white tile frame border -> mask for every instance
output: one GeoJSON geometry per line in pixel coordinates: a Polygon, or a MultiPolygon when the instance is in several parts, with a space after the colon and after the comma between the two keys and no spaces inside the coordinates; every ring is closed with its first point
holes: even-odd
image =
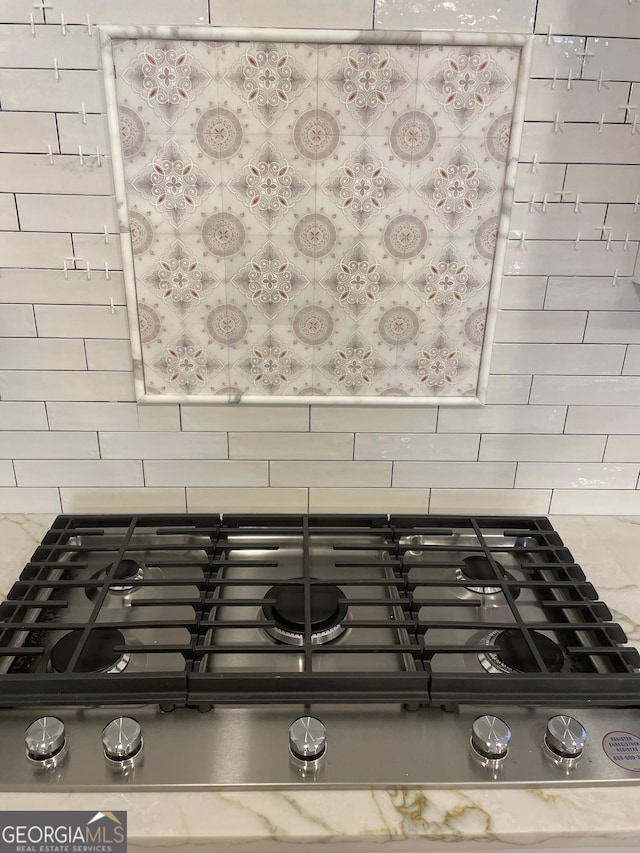
{"type": "Polygon", "coordinates": [[[115,71],[112,39],[129,39],[255,41],[398,44],[476,45],[520,47],[520,55],[511,133],[490,286],[476,397],[394,397],[393,406],[480,406],[485,404],[499,302],[501,283],[508,241],[509,227],[524,121],[527,88],[534,40],[532,35],[493,33],[350,30],[330,30],[161,26],[100,26],[102,63],[122,255],[132,354],[134,384],[137,401],[144,404],[184,403],[218,405],[232,404],[275,405],[330,405],[362,406],[389,405],[389,398],[298,396],[263,397],[244,395],[215,396],[151,395],[146,393],[138,316],[133,255],[130,237],[125,175],[120,140],[115,71]]]}

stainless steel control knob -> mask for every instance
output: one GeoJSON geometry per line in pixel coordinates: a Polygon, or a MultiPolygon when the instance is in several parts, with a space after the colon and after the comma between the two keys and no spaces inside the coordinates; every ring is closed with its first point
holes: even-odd
{"type": "Polygon", "coordinates": [[[498,761],[506,757],[511,736],[511,731],[508,725],[501,719],[492,715],[484,715],[475,719],[472,725],[471,740],[471,745],[474,751],[483,759],[498,761]]]}
{"type": "Polygon", "coordinates": [[[309,716],[299,717],[289,727],[289,745],[290,751],[294,758],[303,761],[315,761],[321,758],[325,752],[327,739],[325,726],[319,719],[309,716]]]}
{"type": "Polygon", "coordinates": [[[128,717],[119,717],[107,724],[102,733],[102,740],[105,756],[109,761],[119,763],[131,762],[141,752],[143,744],[141,726],[135,719],[128,717]]]}
{"type": "Polygon", "coordinates": [[[569,715],[558,715],[548,719],[545,737],[545,744],[554,755],[566,759],[576,759],[582,754],[587,738],[587,732],[579,721],[569,715]]]}
{"type": "Polygon", "coordinates": [[[66,737],[64,724],[58,717],[47,716],[36,719],[25,731],[25,741],[27,757],[33,762],[46,766],[52,766],[62,760],[66,751],[66,737]]]}

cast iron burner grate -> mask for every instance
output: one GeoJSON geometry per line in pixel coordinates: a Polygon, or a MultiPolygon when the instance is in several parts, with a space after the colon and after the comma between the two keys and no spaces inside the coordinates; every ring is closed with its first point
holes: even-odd
{"type": "Polygon", "coordinates": [[[640,705],[640,654],[626,644],[624,633],[546,518],[442,516],[248,515],[179,514],[175,515],[59,516],[0,607],[0,706],[46,705],[55,694],[57,704],[79,705],[149,703],[169,705],[296,703],[481,703],[640,705]],[[99,637],[110,637],[107,666],[94,667],[95,643],[99,637]],[[283,642],[277,631],[292,633],[296,643],[283,642]]]}

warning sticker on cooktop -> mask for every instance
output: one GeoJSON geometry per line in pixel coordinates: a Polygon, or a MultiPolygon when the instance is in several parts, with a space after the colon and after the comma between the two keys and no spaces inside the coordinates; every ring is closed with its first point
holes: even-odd
{"type": "Polygon", "coordinates": [[[613,731],[605,735],[602,742],[603,750],[610,760],[622,769],[633,772],[640,773],[640,736],[624,731],[613,731]]]}

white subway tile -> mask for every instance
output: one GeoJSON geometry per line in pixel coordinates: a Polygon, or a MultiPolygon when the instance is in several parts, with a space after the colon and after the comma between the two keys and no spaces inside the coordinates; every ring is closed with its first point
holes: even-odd
{"type": "Polygon", "coordinates": [[[39,369],[44,371],[67,370],[83,370],[86,366],[83,342],[79,340],[67,340],[63,341],[43,338],[3,338],[3,344],[2,367],[6,370],[26,371],[39,369]]]}
{"type": "MultiPolygon", "coordinates": [[[[630,126],[622,124],[604,124],[601,129],[597,124],[565,124],[560,126],[560,132],[555,132],[553,122],[527,122],[524,128],[520,153],[520,162],[531,162],[536,153],[540,162],[555,163],[607,163],[636,164],[640,162],[640,146],[637,134],[632,134],[630,126]]],[[[620,116],[624,116],[623,111],[618,111],[620,116]]]]}
{"type": "Polygon", "coordinates": [[[34,14],[34,23],[39,24],[44,23],[43,13],[43,9],[34,9],[33,4],[22,0],[4,0],[0,5],[0,20],[4,23],[29,23],[30,18],[30,14],[34,14]]]}
{"type": "Polygon", "coordinates": [[[512,310],[499,312],[496,325],[495,338],[496,342],[571,343],[578,343],[582,341],[587,317],[587,312],[571,311],[550,311],[512,310]]]}
{"type": "Polygon", "coordinates": [[[532,196],[541,200],[546,193],[550,200],[555,193],[563,189],[566,166],[558,164],[539,164],[533,169],[531,163],[518,163],[514,196],[515,201],[529,202],[532,196]]]}
{"type": "Polygon", "coordinates": [[[120,432],[99,432],[101,458],[107,459],[228,459],[226,433],[209,433],[137,432],[120,432]]]}
{"type": "Polygon", "coordinates": [[[470,409],[459,407],[440,410],[438,428],[438,433],[503,433],[507,432],[520,433],[562,433],[566,410],[561,406],[514,406],[504,405],[470,409]]]}
{"type": "MultiPolygon", "coordinates": [[[[124,401],[135,401],[135,396],[132,377],[128,373],[88,371],[36,370],[0,370],[0,395],[3,399],[16,400],[55,400],[107,402],[124,401]]],[[[64,345],[70,343],[65,340],[64,345]]]]}
{"type": "Polygon", "coordinates": [[[347,513],[427,513],[429,504],[429,489],[411,489],[389,488],[379,489],[341,488],[310,488],[309,493],[309,512],[332,513],[338,512],[347,513]]]}
{"type": "Polygon", "coordinates": [[[535,376],[533,383],[531,397],[531,404],[550,404],[587,405],[591,404],[610,405],[621,404],[640,405],[640,377],[628,376],[535,376]]]}
{"type": "Polygon", "coordinates": [[[129,340],[85,340],[85,347],[87,359],[87,366],[89,370],[100,370],[131,371],[133,367],[131,351],[131,345],[129,340]]]}
{"type": "Polygon", "coordinates": [[[62,264],[59,269],[42,270],[28,269],[0,269],[0,303],[10,302],[64,304],[96,304],[109,305],[112,298],[115,305],[125,305],[123,278],[122,273],[113,273],[107,280],[104,272],[98,271],[92,274],[92,279],[88,281],[85,272],[69,271],[65,280],[62,264]]]}
{"type": "Polygon", "coordinates": [[[0,460],[0,487],[12,487],[16,485],[12,464],[10,459],[5,460],[0,460]]]}
{"type": "Polygon", "coordinates": [[[0,137],[3,152],[28,153],[34,154],[40,152],[48,153],[48,146],[50,145],[53,153],[58,153],[59,149],[55,118],[53,113],[44,113],[36,114],[21,112],[0,112],[0,137]]]}
{"type": "Polygon", "coordinates": [[[99,167],[95,166],[95,158],[86,158],[82,166],[77,155],[55,155],[51,165],[47,154],[24,154],[0,153],[0,192],[80,194],[93,195],[113,195],[114,191],[112,172],[110,168],[99,167]]]}
{"type": "Polygon", "coordinates": [[[585,342],[602,343],[640,343],[640,311],[633,312],[607,311],[590,311],[585,334],[585,342]]]}
{"type": "Polygon", "coordinates": [[[509,515],[532,514],[544,514],[548,512],[551,495],[551,490],[481,489],[466,490],[460,489],[433,489],[431,493],[430,513],[466,513],[478,515],[500,514],[509,515]]]}
{"type": "Polygon", "coordinates": [[[459,461],[476,460],[479,446],[479,435],[408,434],[388,434],[363,433],[356,434],[355,449],[355,460],[444,460],[459,461]]]}
{"type": "Polygon", "coordinates": [[[532,380],[532,376],[520,375],[490,375],[488,383],[485,402],[488,404],[525,404],[528,402],[532,380]]]}
{"type": "Polygon", "coordinates": [[[126,311],[125,307],[117,307],[114,312],[102,306],[36,305],[35,310],[36,319],[39,335],[52,338],[59,337],[128,338],[129,329],[126,311]]]}
{"type": "Polygon", "coordinates": [[[497,434],[493,435],[483,435],[481,439],[479,459],[484,460],[535,462],[598,462],[602,460],[606,440],[606,436],[590,435],[581,436],[555,435],[522,435],[497,434]]]}
{"type": "Polygon", "coordinates": [[[547,463],[539,462],[519,462],[515,482],[516,488],[603,489],[635,489],[640,471],[640,465],[626,465],[610,463],[574,463],[552,462],[547,463]]]}
{"type": "Polygon", "coordinates": [[[102,0],[56,0],[56,12],[64,14],[65,20],[69,23],[86,24],[87,14],[94,23],[119,25],[140,24],[148,26],[173,24],[189,26],[209,23],[208,7],[207,0],[183,0],[178,4],[170,0],[136,0],[135,4],[127,0],[111,0],[107,3],[102,0]]]}
{"type": "Polygon", "coordinates": [[[620,374],[624,357],[625,347],[621,345],[604,346],[595,344],[495,344],[491,364],[492,372],[506,374],[604,375],[610,374],[615,375],[620,374]]]}
{"type": "MultiPolygon", "coordinates": [[[[6,267],[24,268],[25,266],[38,267],[62,267],[64,258],[72,254],[72,245],[68,234],[5,232],[0,232],[0,263],[6,267]]],[[[0,171],[2,167],[0,162],[0,171]]]]}
{"type": "Polygon", "coordinates": [[[545,35],[538,35],[533,37],[533,50],[530,75],[533,78],[553,78],[554,72],[557,79],[567,79],[570,71],[573,78],[579,77],[583,62],[582,54],[585,44],[585,37],[552,34],[550,39],[545,35]]]}
{"type": "Polygon", "coordinates": [[[588,165],[578,164],[569,164],[566,168],[566,177],[564,189],[569,193],[579,193],[583,202],[601,202],[634,203],[638,192],[638,170],[636,165],[619,165],[597,164],[588,165]]]}
{"type": "Polygon", "coordinates": [[[634,462],[640,459],[640,435],[612,435],[608,437],[604,458],[606,462],[634,462]]]}
{"type": "Polygon", "coordinates": [[[550,513],[555,514],[584,515],[611,515],[626,516],[640,514],[640,491],[620,490],[564,490],[560,489],[553,492],[550,513]]]}
{"type": "Polygon", "coordinates": [[[326,0],[322,5],[310,2],[301,3],[296,0],[273,0],[267,6],[260,0],[236,0],[232,4],[226,0],[210,0],[210,9],[211,21],[217,26],[243,27],[250,21],[252,27],[317,28],[326,29],[328,20],[332,29],[370,29],[373,15],[373,0],[352,0],[346,3],[341,0],[326,0]]]}
{"type": "Polygon", "coordinates": [[[611,36],[640,36],[640,11],[636,5],[625,0],[610,0],[604,4],[599,0],[567,0],[561,3],[556,0],[538,0],[535,28],[535,32],[542,33],[547,31],[548,26],[552,25],[554,32],[587,35],[598,33],[611,36]]]}
{"type": "MultiPolygon", "coordinates": [[[[624,240],[628,233],[630,240],[636,240],[640,239],[640,204],[638,207],[630,204],[609,204],[605,221],[605,225],[612,229],[612,240],[620,239],[624,240]]],[[[640,111],[640,97],[638,100],[638,108],[640,111]]]]}
{"type": "MultiPolygon", "coordinates": [[[[41,195],[35,194],[25,195],[17,194],[17,201],[21,230],[26,231],[57,231],[92,232],[100,234],[104,242],[104,228],[115,235],[119,231],[116,211],[115,198],[107,196],[65,195],[41,195]]],[[[112,236],[113,241],[117,243],[118,237],[112,236]]]]}
{"type": "Polygon", "coordinates": [[[587,55],[582,77],[598,80],[601,70],[605,81],[617,80],[632,81],[640,79],[640,71],[637,60],[637,43],[634,39],[600,37],[599,36],[587,39],[587,53],[594,55],[590,57],[587,55]]]}
{"type": "Polygon", "coordinates": [[[638,244],[630,242],[626,250],[622,241],[611,242],[609,251],[605,241],[582,241],[576,251],[574,241],[552,240],[527,240],[523,249],[519,241],[509,240],[505,264],[505,273],[513,275],[523,274],[576,275],[606,275],[613,276],[616,269],[619,276],[628,276],[632,274],[638,244]]]}
{"type": "Polygon", "coordinates": [[[272,459],[349,460],[353,459],[354,435],[349,433],[269,433],[229,432],[229,459],[272,459]]]}
{"type": "Polygon", "coordinates": [[[513,488],[516,465],[512,462],[395,462],[393,472],[393,486],[404,487],[445,488],[513,488]]]}
{"type": "Polygon", "coordinates": [[[558,203],[555,198],[549,198],[544,213],[542,207],[542,199],[538,197],[537,202],[532,211],[529,204],[519,203],[514,205],[512,210],[509,235],[514,239],[519,239],[524,231],[527,239],[567,239],[574,240],[579,230],[582,238],[591,240],[600,238],[607,208],[606,205],[588,204],[582,205],[576,214],[574,203],[558,203]]]}
{"type": "Polygon", "coordinates": [[[517,32],[528,33],[532,31],[535,14],[535,0],[517,0],[507,3],[496,0],[467,0],[464,4],[417,2],[413,0],[376,0],[374,26],[376,30],[446,30],[493,32],[517,32]]]}
{"type": "Polygon", "coordinates": [[[48,430],[47,414],[44,403],[38,402],[16,402],[0,401],[0,430],[48,430]]]}
{"type": "MultiPolygon", "coordinates": [[[[554,122],[557,112],[563,122],[599,122],[604,112],[606,123],[624,122],[625,111],[618,109],[619,105],[626,104],[628,93],[628,85],[624,83],[611,83],[606,87],[599,87],[596,80],[572,80],[570,89],[563,83],[553,84],[553,80],[539,80],[533,79],[529,81],[527,94],[525,120],[541,122],[554,122]]],[[[531,127],[527,126],[526,133],[530,133],[531,127]]],[[[589,129],[584,128],[584,134],[588,133],[589,129]]]]}
{"type": "MultiPolygon", "coordinates": [[[[136,403],[81,402],[48,402],[46,406],[51,430],[118,430],[129,431],[138,429],[138,419],[136,403]]],[[[38,404],[16,403],[11,405],[44,405],[38,404]]]]}
{"type": "Polygon", "coordinates": [[[50,69],[10,69],[0,68],[0,98],[4,110],[79,112],[83,102],[88,113],[104,113],[106,109],[101,72],[94,70],[61,70],[57,80],[52,66],[50,69]]]}
{"type": "Polygon", "coordinates": [[[19,226],[17,217],[17,213],[15,201],[15,195],[7,193],[5,194],[0,194],[0,230],[5,230],[10,231],[17,230],[19,226]]]}
{"type": "Polygon", "coordinates": [[[544,303],[547,280],[546,276],[505,276],[502,279],[500,294],[500,309],[527,309],[531,310],[542,309],[544,303]]]}
{"type": "Polygon", "coordinates": [[[238,432],[242,431],[255,432],[258,423],[262,432],[289,432],[298,431],[307,432],[309,428],[309,406],[255,406],[248,405],[206,406],[185,404],[181,406],[182,420],[182,429],[186,431],[197,430],[221,430],[238,432]]]}
{"type": "Polygon", "coordinates": [[[89,486],[94,487],[143,486],[142,462],[132,460],[123,461],[107,460],[83,460],[68,459],[59,461],[47,460],[15,460],[14,465],[18,486],[89,486]]]}
{"type": "Polygon", "coordinates": [[[162,488],[158,489],[140,488],[61,488],[60,493],[62,504],[62,511],[66,513],[124,513],[151,512],[155,513],[170,512],[186,512],[185,492],[184,488],[162,488]]]}
{"type": "Polygon", "coordinates": [[[1,431],[0,436],[0,458],[7,459],[96,459],[100,457],[97,434],[93,432],[50,432],[46,433],[26,431],[17,432],[1,431]]]}
{"type": "Polygon", "coordinates": [[[584,406],[569,406],[565,433],[590,434],[600,433],[605,434],[635,434],[640,433],[640,407],[626,406],[603,406],[588,405],[584,406]]]}
{"type": "MultiPolygon", "coordinates": [[[[59,68],[96,69],[100,64],[99,39],[88,35],[86,26],[78,27],[68,26],[63,34],[62,26],[50,26],[38,27],[34,36],[29,25],[19,26],[0,26],[0,67],[15,68],[53,68],[52,57],[56,57],[59,68]]],[[[27,0],[21,0],[27,10],[33,6],[27,0]]],[[[26,22],[30,19],[27,13],[26,22]]]]}
{"type": "Polygon", "coordinates": [[[268,486],[268,461],[230,461],[174,460],[144,460],[145,483],[147,487],[170,486],[237,487],[268,486]]]}
{"type": "MultiPolygon", "coordinates": [[[[177,404],[157,405],[148,405],[140,404],[137,409],[138,419],[138,429],[148,431],[180,431],[180,408],[177,404]]],[[[112,430],[116,428],[112,426],[102,428],[112,430]]]]}
{"type": "Polygon", "coordinates": [[[108,154],[110,150],[108,124],[106,115],[86,114],[86,124],[81,114],[65,113],[57,113],[57,121],[60,150],[61,154],[78,155],[78,145],[82,146],[83,152],[95,152],[98,145],[102,153],[108,154]]]}
{"type": "Polygon", "coordinates": [[[570,309],[583,310],[613,310],[617,311],[640,310],[640,293],[629,277],[618,279],[616,286],[612,286],[611,278],[595,277],[553,277],[549,278],[545,301],[545,309],[566,310],[570,309]]]}
{"type": "Polygon", "coordinates": [[[83,261],[77,265],[77,268],[86,269],[88,263],[93,271],[103,270],[106,262],[110,271],[118,271],[123,269],[120,240],[112,236],[107,245],[103,235],[83,234],[74,232],[72,236],[76,256],[82,257],[83,261]]]}
{"type": "Polygon", "coordinates": [[[355,461],[347,462],[325,461],[320,462],[298,461],[270,461],[270,486],[359,487],[391,487],[392,462],[371,462],[355,461]]]}
{"type": "Polygon", "coordinates": [[[32,305],[15,305],[5,304],[0,309],[0,338],[15,337],[36,337],[36,330],[33,309],[32,305]]]}
{"type": "Polygon", "coordinates": [[[311,430],[321,432],[343,431],[364,432],[399,432],[403,433],[416,432],[434,432],[436,427],[437,409],[421,407],[414,408],[400,407],[342,407],[338,410],[329,407],[311,406],[311,430]]]}
{"type": "Polygon", "coordinates": [[[61,509],[59,492],[57,488],[1,488],[0,493],[0,513],[15,514],[59,513],[61,509]]]}
{"type": "Polygon", "coordinates": [[[635,376],[640,376],[640,346],[634,346],[632,345],[628,347],[623,369],[623,374],[627,374],[635,376]]]}
{"type": "Polygon", "coordinates": [[[303,513],[308,511],[308,490],[304,488],[186,488],[187,512],[236,513],[234,512],[261,513],[303,513]]]}

